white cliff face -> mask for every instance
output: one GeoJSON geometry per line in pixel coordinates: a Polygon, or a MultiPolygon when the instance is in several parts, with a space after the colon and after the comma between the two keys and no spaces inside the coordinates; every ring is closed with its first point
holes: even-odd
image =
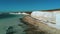
{"type": "Polygon", "coordinates": [[[41,20],[45,20],[43,19],[48,20],[50,21],[55,19],[55,15],[52,15],[54,14],[50,12],[46,12],[38,11],[33,11],[31,14],[31,16],[35,18],[41,20]]]}
{"type": "Polygon", "coordinates": [[[55,25],[57,29],[60,29],[60,11],[55,11],[54,14],[56,18],[56,25],[55,25]]]}
{"type": "MultiPolygon", "coordinates": [[[[56,23],[56,15],[58,14],[56,12],[42,12],[42,11],[34,11],[31,13],[31,17],[38,19],[38,20],[41,20],[41,22],[42,22],[48,25],[47,25],[55,28],[58,28],[56,27],[56,24],[53,24],[53,23],[56,23]],[[53,22],[51,23],[51,22],[53,22]]],[[[58,20],[58,19],[57,20],[58,20]]],[[[58,24],[57,25],[58,25],[58,24]]],[[[60,24],[59,25],[60,25],[60,24]]]]}
{"type": "Polygon", "coordinates": [[[60,12],[56,13],[56,28],[60,29],[60,13],[58,13],[60,12]]]}
{"type": "Polygon", "coordinates": [[[37,11],[33,11],[31,14],[32,17],[42,17],[40,16],[44,17],[42,16],[52,18],[53,14],[51,12],[47,12],[37,11]]]}

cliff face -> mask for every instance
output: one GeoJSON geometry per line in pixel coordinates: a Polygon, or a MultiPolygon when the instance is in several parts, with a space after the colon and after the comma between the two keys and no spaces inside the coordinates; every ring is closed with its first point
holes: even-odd
{"type": "Polygon", "coordinates": [[[56,21],[56,17],[54,12],[45,12],[39,11],[35,11],[31,13],[31,17],[36,18],[36,19],[44,21],[44,22],[49,21],[51,22],[49,23],[55,23],[56,21]]]}
{"type": "Polygon", "coordinates": [[[38,31],[39,33],[40,34],[42,33],[40,32],[44,32],[41,34],[60,34],[60,30],[56,29],[57,28],[50,27],[47,25],[43,23],[38,20],[33,18],[30,16],[26,16],[22,19],[27,25],[28,23],[28,25],[30,28],[31,30],[28,29],[27,32],[29,34],[30,33],[36,33],[37,34],[38,31]],[[33,25],[33,29],[31,29],[31,28],[33,25]],[[36,30],[33,30],[34,29],[36,30]],[[34,32],[32,32],[32,31],[33,31],[34,32]]]}

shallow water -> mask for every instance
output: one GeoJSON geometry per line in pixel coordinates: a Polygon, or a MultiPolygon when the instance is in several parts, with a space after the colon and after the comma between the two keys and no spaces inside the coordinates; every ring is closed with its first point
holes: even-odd
{"type": "MultiPolygon", "coordinates": [[[[3,17],[5,18],[0,18],[0,34],[6,34],[6,31],[9,26],[14,26],[15,24],[15,26],[19,24],[20,24],[19,18],[22,18],[24,16],[22,15],[17,15],[13,17],[6,17],[8,18],[3,17]]],[[[22,33],[23,29],[20,25],[20,31],[21,29],[20,34],[24,33],[23,32],[22,33]]]]}

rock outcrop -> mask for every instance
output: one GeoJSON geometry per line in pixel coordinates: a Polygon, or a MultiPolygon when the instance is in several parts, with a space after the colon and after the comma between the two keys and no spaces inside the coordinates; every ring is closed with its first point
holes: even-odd
{"type": "Polygon", "coordinates": [[[26,30],[24,30],[28,33],[26,34],[60,34],[60,30],[57,29],[49,26],[41,22],[39,21],[41,20],[38,20],[34,18],[33,18],[30,16],[26,16],[21,20],[26,24],[31,28],[29,28],[26,30]]]}

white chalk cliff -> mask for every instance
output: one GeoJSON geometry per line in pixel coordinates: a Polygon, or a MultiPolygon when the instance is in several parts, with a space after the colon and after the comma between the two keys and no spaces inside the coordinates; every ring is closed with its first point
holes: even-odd
{"type": "Polygon", "coordinates": [[[60,15],[59,11],[49,12],[36,11],[34,11],[31,13],[31,17],[35,18],[48,25],[49,26],[59,29],[60,29],[59,25],[60,27],[60,25],[59,21],[60,23],[60,15]],[[54,23],[56,24],[53,24],[54,23]]]}

